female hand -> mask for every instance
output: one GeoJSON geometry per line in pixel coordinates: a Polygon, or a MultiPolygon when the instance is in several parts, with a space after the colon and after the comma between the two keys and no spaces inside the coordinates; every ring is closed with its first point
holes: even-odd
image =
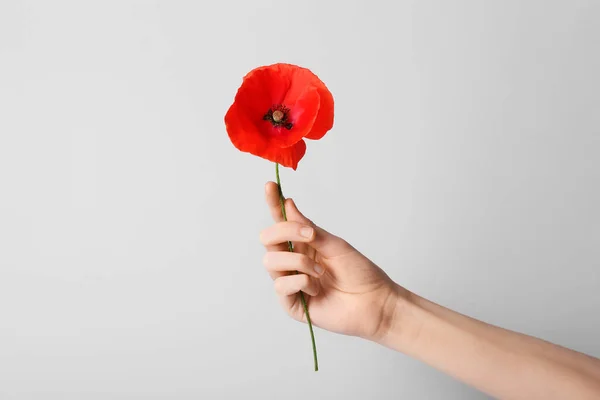
{"type": "Polygon", "coordinates": [[[306,322],[306,318],[298,293],[304,291],[313,325],[333,332],[360,337],[375,341],[387,332],[399,296],[405,295],[406,291],[395,284],[383,271],[344,240],[320,228],[302,214],[291,199],[286,199],[285,204],[288,221],[283,220],[277,185],[270,181],[266,186],[266,200],[272,216],[276,223],[261,232],[260,239],[267,250],[263,262],[274,282],[275,289],[284,310],[295,320],[306,322]],[[293,243],[294,252],[288,252],[288,240],[293,243]]]}

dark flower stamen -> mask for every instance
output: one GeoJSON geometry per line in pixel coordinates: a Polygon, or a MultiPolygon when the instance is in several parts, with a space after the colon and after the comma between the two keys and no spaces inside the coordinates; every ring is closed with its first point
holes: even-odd
{"type": "Polygon", "coordinates": [[[289,112],[289,108],[288,108],[283,105],[278,105],[270,108],[267,113],[263,116],[263,120],[271,122],[273,126],[281,126],[288,130],[289,130],[293,127],[292,123],[288,121],[289,112]]]}

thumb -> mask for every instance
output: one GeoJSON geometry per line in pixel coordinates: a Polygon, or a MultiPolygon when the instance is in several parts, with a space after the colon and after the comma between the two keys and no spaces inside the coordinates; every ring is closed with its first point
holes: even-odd
{"type": "Polygon", "coordinates": [[[299,211],[293,199],[290,198],[285,201],[286,213],[289,221],[299,222],[311,226],[315,230],[315,234],[310,242],[307,243],[326,258],[338,256],[346,253],[354,249],[346,241],[339,237],[330,233],[324,229],[318,226],[299,211]]]}

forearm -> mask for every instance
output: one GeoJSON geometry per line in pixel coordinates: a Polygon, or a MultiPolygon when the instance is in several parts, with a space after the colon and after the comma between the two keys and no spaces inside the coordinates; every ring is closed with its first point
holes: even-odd
{"type": "Polygon", "coordinates": [[[600,398],[600,360],[585,355],[538,339],[489,325],[444,308],[413,294],[398,297],[393,309],[388,332],[378,342],[420,360],[450,375],[495,397],[505,399],[559,399],[570,398],[585,399],[600,398]]]}

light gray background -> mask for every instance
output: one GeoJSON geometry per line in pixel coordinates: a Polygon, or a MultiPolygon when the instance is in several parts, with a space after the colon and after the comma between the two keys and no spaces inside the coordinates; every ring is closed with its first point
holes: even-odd
{"type": "Polygon", "coordinates": [[[347,399],[479,399],[485,396],[411,359],[367,342],[316,330],[322,372],[313,374],[307,327],[292,321],[279,309],[268,277],[262,268],[258,231],[271,223],[263,202],[263,184],[274,177],[273,164],[236,151],[227,138],[222,119],[244,74],[256,66],[284,60],[311,68],[328,84],[336,99],[336,127],[321,142],[312,142],[297,172],[283,171],[284,189],[313,220],[350,241],[404,286],[434,301],[481,319],[600,356],[600,211],[600,98],[600,1],[265,1],[1,1],[0,5],[0,399],[196,399],[200,398],[347,399]]]}

